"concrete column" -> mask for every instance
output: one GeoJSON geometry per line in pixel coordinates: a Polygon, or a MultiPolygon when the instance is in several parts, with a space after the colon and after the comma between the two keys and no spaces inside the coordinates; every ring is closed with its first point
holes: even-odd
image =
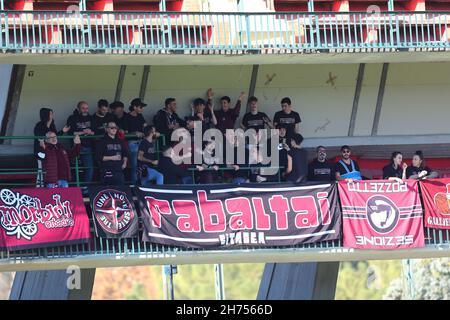
{"type": "Polygon", "coordinates": [[[10,296],[10,300],[90,300],[91,298],[95,275],[95,269],[75,269],[70,271],[62,270],[33,271],[19,272],[16,273],[10,296]]]}
{"type": "Polygon", "coordinates": [[[272,263],[266,264],[262,278],[257,298],[259,300],[334,300],[339,268],[339,262],[321,262],[319,263],[313,262],[311,263],[272,263]]]}

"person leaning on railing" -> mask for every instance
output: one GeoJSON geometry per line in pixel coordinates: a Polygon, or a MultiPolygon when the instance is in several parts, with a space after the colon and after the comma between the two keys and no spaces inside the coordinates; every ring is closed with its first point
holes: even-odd
{"type": "Polygon", "coordinates": [[[196,165],[196,168],[199,172],[198,177],[199,175],[199,183],[206,184],[219,183],[220,181],[219,172],[218,174],[219,167],[218,163],[220,159],[216,155],[216,144],[213,140],[204,145],[202,152],[202,156],[203,162],[201,165],[196,165]]]}
{"type": "Polygon", "coordinates": [[[355,180],[363,180],[358,163],[354,160],[351,159],[351,149],[349,145],[345,145],[341,147],[341,160],[338,161],[335,166],[335,175],[337,181],[344,180],[348,182],[352,182],[355,180]]]}
{"type": "Polygon", "coordinates": [[[396,151],[394,152],[393,152],[390,159],[390,163],[384,167],[383,168],[383,179],[386,179],[399,182],[402,183],[406,178],[406,174],[407,164],[405,163],[402,164],[403,158],[402,152],[396,151]]]}
{"type": "MultiPolygon", "coordinates": [[[[186,178],[190,176],[189,172],[181,167],[179,164],[174,163],[174,159],[182,161],[182,159],[177,157],[174,152],[172,147],[169,145],[165,145],[162,149],[162,155],[158,162],[158,171],[162,173],[164,177],[164,184],[179,184],[183,183],[183,178],[186,178]]],[[[192,155],[187,154],[186,157],[190,157],[192,155]]]]}
{"type": "Polygon", "coordinates": [[[76,134],[73,139],[74,145],[73,149],[68,150],[58,142],[57,136],[55,132],[49,131],[46,135],[46,140],[40,142],[40,148],[39,152],[43,154],[44,160],[43,158],[44,181],[47,188],[64,187],[68,187],[68,183],[71,179],[70,163],[70,159],[79,155],[81,147],[80,137],[76,134]]]}
{"type": "Polygon", "coordinates": [[[156,142],[160,134],[156,130],[154,126],[148,126],[144,128],[144,139],[140,142],[138,152],[138,167],[137,174],[140,180],[142,186],[148,186],[149,182],[154,181],[158,185],[164,184],[164,176],[160,172],[156,170],[158,163],[158,157],[156,147],[156,142]]]}
{"type": "Polygon", "coordinates": [[[438,177],[438,173],[427,166],[425,164],[425,160],[422,151],[416,151],[413,157],[412,162],[412,166],[409,166],[406,170],[406,177],[409,179],[427,179],[436,178],[438,177]]]}

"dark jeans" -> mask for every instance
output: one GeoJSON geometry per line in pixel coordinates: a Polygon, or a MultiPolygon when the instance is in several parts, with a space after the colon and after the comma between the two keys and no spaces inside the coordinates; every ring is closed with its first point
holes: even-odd
{"type": "Polygon", "coordinates": [[[123,172],[123,170],[116,170],[102,169],[101,172],[101,180],[103,185],[118,186],[124,186],[125,182],[125,178],[123,172]]]}
{"type": "Polygon", "coordinates": [[[88,167],[90,168],[83,169],[84,173],[83,182],[87,182],[88,183],[92,182],[93,178],[94,171],[93,167],[94,165],[93,156],[92,151],[93,153],[93,148],[91,147],[82,147],[81,149],[81,153],[80,157],[82,164],[83,167],[88,167]],[[83,154],[83,153],[87,153],[88,154],[83,154]]]}

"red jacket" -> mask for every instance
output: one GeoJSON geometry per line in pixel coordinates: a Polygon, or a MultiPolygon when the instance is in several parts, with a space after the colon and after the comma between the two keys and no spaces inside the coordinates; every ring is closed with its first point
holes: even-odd
{"type": "Polygon", "coordinates": [[[58,180],[64,180],[71,181],[70,159],[75,157],[79,155],[81,148],[81,144],[76,144],[72,150],[66,150],[61,144],[57,143],[56,145],[45,143],[45,150],[40,151],[45,153],[45,158],[43,161],[44,179],[45,183],[57,183],[58,180]]]}

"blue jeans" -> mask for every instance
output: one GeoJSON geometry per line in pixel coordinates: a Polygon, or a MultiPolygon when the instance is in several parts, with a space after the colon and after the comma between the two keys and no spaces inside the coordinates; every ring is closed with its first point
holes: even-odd
{"type": "Polygon", "coordinates": [[[67,180],[58,180],[57,183],[47,183],[46,186],[48,188],[67,188],[69,185],[67,180]]]}
{"type": "Polygon", "coordinates": [[[247,179],[243,177],[235,177],[237,178],[233,178],[233,182],[234,184],[238,184],[245,183],[247,179]]]}
{"type": "Polygon", "coordinates": [[[93,165],[94,167],[93,155],[93,151],[92,147],[82,147],[81,149],[81,153],[80,158],[82,162],[82,166],[85,167],[89,167],[85,169],[84,168],[84,173],[83,182],[87,182],[88,183],[92,182],[93,178],[94,170],[93,165]],[[82,154],[84,153],[89,153],[87,154],[82,154]]]}
{"type": "Polygon", "coordinates": [[[139,145],[139,141],[129,141],[128,145],[129,147],[129,153],[130,159],[129,157],[130,174],[131,184],[136,184],[137,180],[137,158],[139,145]]]}
{"type": "Polygon", "coordinates": [[[150,168],[147,166],[146,165],[147,171],[147,176],[145,177],[141,177],[141,185],[145,187],[149,182],[155,180],[157,185],[161,185],[164,184],[164,178],[163,174],[154,169],[150,168]]]}
{"type": "Polygon", "coordinates": [[[193,177],[191,176],[186,176],[182,178],[182,183],[185,184],[194,184],[193,177]]]}

